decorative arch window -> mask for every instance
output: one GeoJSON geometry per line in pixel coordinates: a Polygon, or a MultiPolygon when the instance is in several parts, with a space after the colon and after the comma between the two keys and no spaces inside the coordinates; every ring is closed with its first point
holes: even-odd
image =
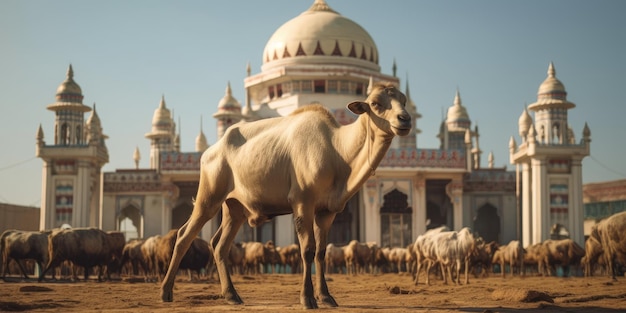
{"type": "Polygon", "coordinates": [[[79,124],[76,128],[76,135],[75,133],[76,140],[76,144],[81,144],[82,142],[82,134],[81,127],[79,124]]]}
{"type": "Polygon", "coordinates": [[[64,122],[61,126],[60,143],[62,145],[68,145],[69,143],[69,129],[67,124],[65,123],[64,122]]]}
{"type": "Polygon", "coordinates": [[[412,208],[408,204],[408,196],[397,189],[392,190],[384,196],[383,205],[380,210],[381,218],[381,246],[400,247],[404,247],[412,242],[412,208]]]}

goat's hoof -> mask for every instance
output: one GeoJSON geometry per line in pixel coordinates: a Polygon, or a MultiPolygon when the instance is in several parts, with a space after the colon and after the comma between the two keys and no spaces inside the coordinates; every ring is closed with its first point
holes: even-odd
{"type": "Polygon", "coordinates": [[[334,298],[330,295],[324,295],[318,297],[318,301],[327,305],[331,307],[338,307],[338,305],[334,298]]]}
{"type": "Polygon", "coordinates": [[[236,292],[234,293],[228,293],[224,295],[225,300],[230,304],[233,305],[239,305],[243,304],[243,301],[237,293],[236,292]]]}
{"type": "Polygon", "coordinates": [[[304,307],[306,309],[316,309],[318,308],[317,301],[312,297],[301,297],[301,303],[304,307]]]}
{"type": "Polygon", "coordinates": [[[161,293],[161,298],[163,302],[172,302],[173,300],[173,291],[168,291],[162,290],[161,293]]]}

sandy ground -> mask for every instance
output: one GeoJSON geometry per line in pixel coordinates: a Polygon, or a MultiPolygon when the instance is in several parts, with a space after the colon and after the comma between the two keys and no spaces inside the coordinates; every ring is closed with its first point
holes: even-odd
{"type": "MultiPolygon", "coordinates": [[[[508,277],[504,279],[495,275],[485,278],[472,278],[469,285],[444,285],[442,281],[431,278],[431,287],[421,283],[415,287],[409,274],[393,274],[376,275],[367,274],[355,276],[339,274],[327,275],[330,292],[339,304],[338,308],[320,307],[320,311],[349,312],[535,312],[539,310],[553,312],[626,312],[626,278],[621,277],[615,282],[608,277],[575,278],[543,277],[508,277]]],[[[42,283],[13,277],[4,282],[0,281],[0,311],[56,312],[177,312],[237,311],[266,312],[300,311],[304,308],[298,303],[302,276],[289,274],[264,274],[255,276],[233,275],[233,282],[243,300],[244,305],[228,305],[220,295],[219,282],[213,278],[192,282],[182,275],[174,286],[174,302],[164,303],[159,300],[160,283],[153,282],[147,283],[135,278],[125,278],[115,281],[103,282],[91,281],[69,282],[47,281],[42,283]]]]}

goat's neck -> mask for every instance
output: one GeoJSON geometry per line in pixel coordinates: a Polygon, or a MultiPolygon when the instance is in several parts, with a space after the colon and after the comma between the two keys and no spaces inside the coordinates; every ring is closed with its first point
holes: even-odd
{"type": "Polygon", "coordinates": [[[342,154],[343,158],[350,166],[352,170],[347,181],[347,191],[349,198],[357,192],[367,179],[373,175],[375,170],[384,157],[392,142],[393,136],[385,133],[378,129],[374,123],[367,114],[361,114],[355,123],[341,127],[339,142],[343,144],[342,154]]]}

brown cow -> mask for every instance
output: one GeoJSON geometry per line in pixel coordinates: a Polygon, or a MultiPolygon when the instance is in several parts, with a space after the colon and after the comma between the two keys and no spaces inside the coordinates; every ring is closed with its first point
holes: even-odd
{"type": "Polygon", "coordinates": [[[42,281],[48,271],[56,267],[66,260],[70,261],[76,266],[84,267],[84,277],[86,281],[89,276],[89,271],[91,267],[97,266],[101,269],[98,274],[98,281],[102,280],[102,275],[104,267],[110,264],[116,254],[122,254],[115,251],[116,247],[111,245],[112,241],[107,233],[101,230],[93,228],[76,228],[74,229],[64,229],[54,230],[49,236],[48,244],[49,256],[49,261],[44,271],[40,274],[39,281],[42,281]]]}
{"type": "Polygon", "coordinates": [[[30,259],[35,261],[42,270],[49,260],[48,245],[48,237],[50,231],[37,232],[37,231],[6,230],[0,237],[0,253],[2,257],[0,265],[2,265],[2,278],[5,278],[11,259],[16,262],[24,278],[29,278],[25,269],[21,261],[30,259]]]}
{"type": "MultiPolygon", "coordinates": [[[[180,263],[179,269],[186,269],[190,270],[189,275],[189,279],[192,280],[192,271],[199,272],[207,267],[213,260],[209,247],[208,242],[196,236],[193,241],[191,247],[186,252],[180,263]]],[[[169,265],[174,248],[178,233],[177,229],[171,229],[168,233],[157,240],[156,249],[156,266],[159,277],[165,272],[169,265]]]]}
{"type": "Polygon", "coordinates": [[[147,260],[143,253],[141,248],[145,241],[144,239],[134,239],[125,244],[122,254],[121,265],[124,268],[127,264],[130,265],[130,269],[129,273],[135,276],[139,275],[139,268],[141,268],[143,274],[146,279],[149,271],[147,260]]]}
{"type": "Polygon", "coordinates": [[[564,276],[569,275],[570,267],[573,266],[580,266],[581,260],[585,255],[585,250],[579,245],[571,239],[565,239],[557,240],[547,239],[542,244],[542,259],[539,260],[543,262],[542,266],[545,271],[546,276],[554,275],[556,266],[562,267],[564,276]]]}

